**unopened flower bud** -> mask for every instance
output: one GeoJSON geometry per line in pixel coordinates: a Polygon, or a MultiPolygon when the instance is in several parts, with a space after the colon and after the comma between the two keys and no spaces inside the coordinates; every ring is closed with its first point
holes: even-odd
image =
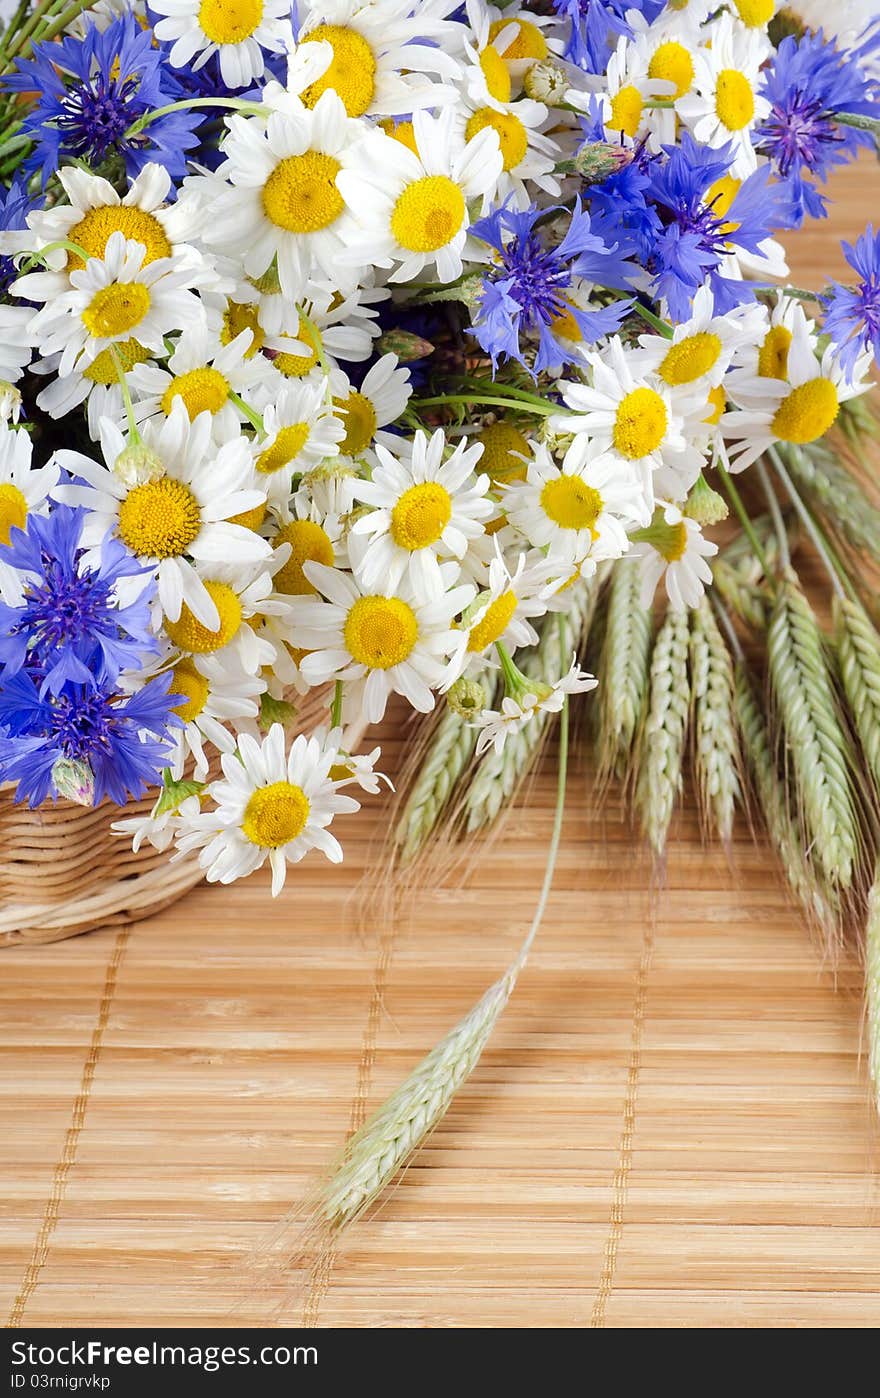
{"type": "Polygon", "coordinates": [[[396,328],[383,333],[377,342],[377,349],[380,354],[394,353],[400,363],[408,363],[425,357],[433,352],[434,348],[433,344],[420,336],[401,328],[396,328]]]}
{"type": "Polygon", "coordinates": [[[87,762],[62,757],[57,759],[52,768],[52,781],[59,796],[89,808],[94,804],[95,788],[95,780],[93,771],[87,762]]]}
{"type": "Polygon", "coordinates": [[[633,152],[623,147],[604,142],[588,142],[581,147],[572,161],[573,169],[587,184],[600,183],[630,164],[633,158],[633,152]]]}
{"type": "Polygon", "coordinates": [[[526,72],[523,81],[524,90],[527,96],[533,100],[541,102],[550,107],[561,105],[565,100],[565,94],[571,87],[571,80],[561,67],[548,61],[534,63],[526,72]]]}
{"type": "Polygon", "coordinates": [[[447,694],[447,703],[454,713],[463,718],[472,718],[488,706],[488,696],[484,687],[479,681],[462,677],[457,680],[450,688],[447,694]]]}
{"type": "Polygon", "coordinates": [[[125,447],[116,458],[113,467],[113,472],[126,486],[133,487],[157,479],[165,474],[165,467],[158,455],[142,442],[134,442],[125,447]]]}
{"type": "Polygon", "coordinates": [[[710,486],[700,474],[689,495],[683,512],[701,525],[713,525],[727,518],[729,511],[724,498],[710,486]]]}
{"type": "Polygon", "coordinates": [[[22,395],[10,382],[0,380],[0,422],[7,422],[12,421],[18,424],[22,403],[22,395]]]}

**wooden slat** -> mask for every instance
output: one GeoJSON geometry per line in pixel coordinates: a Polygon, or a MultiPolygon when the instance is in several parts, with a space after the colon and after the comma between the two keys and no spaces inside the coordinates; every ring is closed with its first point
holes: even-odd
{"type": "MultiPolygon", "coordinates": [[[[575,759],[558,877],[536,951],[475,1077],[379,1213],[356,1228],[308,1304],[310,1320],[323,1325],[438,1326],[869,1326],[877,1323],[880,1262],[878,1150],[861,1060],[858,968],[844,961],[834,980],[784,896],[770,857],[740,826],[730,857],[702,850],[692,805],[676,819],[664,888],[653,888],[649,864],[612,803],[598,814],[582,759],[575,759]]],[[[360,1093],[371,1105],[390,1089],[504,967],[533,911],[550,831],[554,778],[551,753],[529,795],[463,881],[421,889],[387,959],[382,1013],[372,1000],[381,931],[375,911],[358,918],[364,879],[379,868],[388,805],[340,823],[347,859],[341,871],[307,860],[274,904],[263,876],[223,891],[201,887],[173,908],[133,928],[126,948],[112,930],[54,946],[4,952],[0,982],[0,1304],[23,1323],[165,1325],[301,1319],[306,1293],[255,1282],[244,1263],[343,1140],[360,1093]]],[[[877,175],[868,164],[837,181],[835,218],[796,243],[795,278],[816,287],[843,271],[834,236],[854,237],[870,215],[877,175]]],[[[385,730],[387,768],[398,770],[405,729],[390,722],[385,730]]]]}

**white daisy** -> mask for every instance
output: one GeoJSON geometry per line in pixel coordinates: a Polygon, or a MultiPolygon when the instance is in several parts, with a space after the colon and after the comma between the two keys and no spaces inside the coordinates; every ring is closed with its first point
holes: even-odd
{"type": "Polygon", "coordinates": [[[196,670],[209,672],[213,661],[218,658],[228,667],[249,675],[259,674],[261,668],[274,666],[277,646],[262,626],[265,618],[273,616],[289,635],[290,612],[287,601],[275,590],[273,575],[282,565],[284,554],[279,553],[267,563],[261,562],[249,565],[214,563],[201,567],[200,580],[218,615],[217,626],[206,626],[184,601],[177,619],[162,615],[157,619],[161,630],[176,650],[190,657],[196,670]]]}
{"type": "Polygon", "coordinates": [[[518,554],[513,572],[496,541],[494,554],[483,578],[484,586],[465,610],[458,627],[458,638],[450,663],[449,674],[443,688],[447,691],[454,681],[469,668],[476,668],[476,661],[499,644],[511,655],[521,647],[535,645],[539,638],[530,620],[546,614],[547,606],[538,596],[542,582],[534,569],[529,567],[525,554],[518,554]]]}
{"type": "Polygon", "coordinates": [[[688,393],[718,388],[729,367],[759,336],[766,313],[758,302],[743,305],[721,315],[715,314],[712,290],[705,285],[700,287],[693,300],[690,319],[676,325],[671,340],[663,336],[646,334],[639,337],[639,349],[629,350],[629,359],[634,375],[656,374],[670,389],[681,389],[688,393]]]}
{"type": "Polygon", "coordinates": [[[469,204],[496,187],[504,164],[497,134],[490,126],[478,131],[466,144],[456,130],[456,112],[448,109],[433,118],[421,110],[413,115],[414,152],[378,129],[367,134],[353,152],[347,167],[339,172],[337,184],[358,226],[341,259],[345,266],[357,266],[365,262],[392,269],[390,282],[410,281],[428,268],[435,267],[439,281],[448,282],[460,277],[469,221],[469,204]]]}
{"type": "MultiPolygon", "coordinates": [[[[273,364],[287,378],[301,378],[317,369],[323,357],[331,368],[340,360],[360,362],[370,357],[379,329],[374,305],[388,299],[390,292],[384,287],[362,286],[345,291],[322,278],[310,278],[297,306],[283,295],[277,276],[270,270],[254,289],[253,298],[266,349],[273,352],[273,364]]],[[[364,281],[372,277],[372,269],[362,269],[360,275],[364,281]]]]}
{"type": "MultiPolygon", "coordinates": [[[[502,169],[495,186],[487,189],[483,196],[482,208],[485,213],[496,203],[510,201],[515,208],[526,209],[533,202],[535,189],[539,189],[553,198],[559,194],[561,186],[553,171],[562,154],[560,145],[544,133],[548,124],[559,125],[558,113],[550,114],[544,104],[525,97],[514,101],[497,98],[487,84],[483,66],[472,65],[474,75],[462,94],[458,109],[458,130],[462,141],[468,141],[485,129],[494,130],[498,137],[502,158],[502,169]]],[[[495,93],[500,91],[497,73],[493,85],[495,93]]],[[[509,78],[506,68],[499,58],[500,71],[509,78]]]]}
{"type": "Polygon", "coordinates": [[[457,78],[461,69],[452,51],[460,46],[461,25],[432,13],[425,5],[414,7],[410,0],[325,0],[303,8],[297,45],[289,60],[288,90],[296,93],[311,108],[327,89],[337,93],[350,117],[408,114],[421,107],[436,107],[455,100],[454,89],[443,85],[457,78]]]}
{"type": "Polygon", "coordinates": [[[353,569],[365,588],[386,587],[394,590],[405,577],[416,591],[428,595],[442,588],[439,560],[464,557],[470,541],[484,532],[484,524],[495,510],[487,495],[490,483],[487,475],[474,476],[482,450],[481,444],[468,447],[466,439],[460,440],[444,462],[447,444],[441,428],[429,438],[421,431],[415,432],[410,451],[396,455],[379,445],[375,450],[380,464],[372,470],[371,480],[359,481],[354,488],[355,498],[373,508],[358,517],[351,528],[350,551],[353,569]]]}
{"type": "Polygon", "coordinates": [[[196,850],[208,881],[227,884],[254,872],[268,860],[272,870],[272,893],[277,896],[284,884],[287,864],[299,862],[311,849],[318,849],[336,864],[344,857],[339,843],[327,828],[337,814],[356,812],[359,802],[339,792],[341,784],[331,778],[330,772],[340,756],[334,745],[301,735],[294,739],[286,755],[284,729],[276,723],[261,744],[247,733],[241,735],[237,754],[221,755],[224,779],[208,784],[203,795],[216,803],[215,809],[184,817],[176,835],[176,847],[181,855],[196,850]]]}
{"type": "Polygon", "coordinates": [[[84,481],[86,485],[60,485],[55,490],[56,499],[88,509],[83,539],[92,547],[99,545],[110,529],[139,557],[156,568],[159,602],[166,617],[177,622],[184,604],[205,628],[218,628],[220,614],[193,563],[246,565],[269,556],[269,545],[251,530],[229,522],[231,517],[263,505],[266,496],[249,487],[254,472],[247,442],[240,437],[217,448],[212,442],[210,414],[204,413],[191,424],[183,401],[176,401],[170,416],[158,425],[145,424],[144,441],[164,466],[164,475],[130,487],[113,472],[114,464],[126,446],[126,439],[117,426],[106,418],[102,423],[101,442],[106,468],[75,451],[63,450],[56,453],[56,463],[84,481]]]}
{"type": "Polygon", "coordinates": [[[544,445],[534,444],[525,482],[511,484],[503,493],[503,502],[509,521],[536,547],[548,549],[554,559],[572,560],[593,554],[596,559],[618,558],[628,549],[627,529],[645,518],[648,507],[641,482],[627,472],[621,472],[619,463],[610,453],[601,451],[586,434],[579,434],[571,443],[560,466],[544,445]]]}
{"type": "Polygon", "coordinates": [[[221,752],[233,752],[237,742],[235,731],[243,720],[256,718],[259,713],[259,697],[266,687],[264,682],[224,663],[223,655],[207,655],[202,657],[199,668],[188,658],[181,659],[174,667],[169,692],[179,698],[174,710],[186,725],[173,733],[170,767],[175,780],[182,778],[188,758],[194,759],[193,776],[195,780],[204,780],[209,770],[209,755],[205,751],[206,745],[221,752]]]}
{"type": "MultiPolygon", "coordinates": [[[[620,37],[614,52],[609,59],[606,74],[607,92],[601,95],[600,110],[606,131],[628,142],[646,139],[651,149],[658,151],[665,140],[670,139],[670,118],[675,115],[670,110],[646,105],[649,99],[670,100],[674,91],[674,83],[667,79],[657,79],[649,77],[647,56],[634,43],[620,37]]],[[[574,94],[568,99],[578,106],[589,106],[591,93],[574,94]]]]}
{"type": "MultiPolygon", "coordinates": [[[[155,354],[165,354],[165,335],[200,318],[201,306],[193,291],[191,269],[168,257],[146,262],[144,245],[127,241],[119,231],[110,236],[103,257],[91,256],[83,269],[70,272],[70,288],[49,299],[30,321],[29,334],[43,355],[60,353],[56,372],[63,379],[77,366],[81,372],[109,347],[135,340],[142,349],[155,354]]],[[[33,273],[19,278],[11,288],[14,294],[36,302],[42,300],[54,274],[33,273]]]]}
{"type": "Polygon", "coordinates": [[[758,167],[750,133],[770,112],[769,102],[760,92],[761,83],[760,68],[773,52],[765,31],[735,23],[731,15],[725,14],[712,25],[711,44],[694,53],[695,89],[676,101],[676,110],[683,121],[693,132],[697,141],[716,148],[732,142],[734,152],[731,174],[744,179],[758,167]]]}
{"type": "Polygon", "coordinates": [[[315,596],[318,590],[303,571],[305,564],[315,562],[331,567],[348,567],[348,558],[338,514],[323,511],[307,490],[301,487],[294,495],[275,508],[271,540],[274,549],[287,548],[282,565],[275,574],[275,588],[285,596],[315,596]]]}
{"type": "Polygon", "coordinates": [[[263,76],[265,69],[264,52],[283,53],[292,46],[293,38],[289,0],[155,0],[150,7],[163,17],[154,26],[155,38],[171,44],[169,60],[173,67],[198,70],[217,52],[222,80],[230,88],[248,87],[263,76]]]}
{"type": "Polygon", "coordinates": [[[279,506],[289,501],[294,477],[308,472],[330,458],[337,456],[346,430],[342,420],[328,404],[322,383],[306,380],[285,385],[263,412],[264,435],[254,441],[255,467],[270,503],[279,506]]]}
{"type": "Polygon", "coordinates": [[[404,411],[412,392],[409,372],[398,365],[397,356],[387,353],[372,365],[357,389],[353,388],[347,375],[341,370],[336,370],[331,378],[335,413],[341,418],[345,431],[339,447],[340,454],[359,459],[374,441],[392,449],[400,440],[391,433],[383,433],[381,429],[394,423],[404,411]]]}
{"type": "Polygon", "coordinates": [[[336,727],[324,738],[322,729],[315,732],[315,736],[321,741],[338,749],[337,759],[330,771],[330,775],[341,787],[355,785],[368,794],[379,795],[383,782],[387,788],[394,790],[393,783],[386,775],[375,771],[375,765],[381,755],[381,748],[377,746],[367,753],[353,754],[347,751],[345,733],[341,727],[336,727]]]}
{"type": "Polygon", "coordinates": [[[651,606],[658,582],[664,577],[670,605],[677,611],[697,606],[712,578],[712,571],[706,560],[717,553],[719,546],[703,537],[700,524],[683,515],[677,506],[667,503],[658,506],[651,524],[632,545],[630,556],[639,562],[641,577],[641,605],[646,608],[651,606]]]}
{"type": "Polygon", "coordinates": [[[61,471],[54,460],[40,468],[32,467],[32,441],[27,431],[2,425],[0,429],[0,598],[9,605],[18,605],[22,596],[22,576],[4,561],[5,546],[10,545],[12,530],[26,530],[29,515],[48,513],[48,498],[56,485],[61,471]]]}
{"type": "MultiPolygon", "coordinates": [[[[564,51],[565,42],[558,32],[558,24],[555,17],[540,15],[516,2],[500,7],[485,3],[481,0],[467,0],[466,11],[471,30],[482,56],[490,49],[501,58],[517,90],[521,89],[524,76],[534,64],[551,60],[564,51]]],[[[487,78],[497,73],[497,66],[491,53],[483,62],[487,78]]]]}
{"type": "Polygon", "coordinates": [[[183,401],[191,421],[204,411],[210,415],[213,437],[219,442],[237,434],[242,423],[249,420],[247,406],[252,406],[257,389],[277,381],[268,362],[260,355],[249,355],[253,333],[247,328],[225,346],[202,324],[194,323],[181,335],[164,368],[152,362],[137,364],[127,378],[134,400],[135,419],[140,425],[152,418],[168,417],[177,399],[183,401]]]}
{"type": "Polygon", "coordinates": [[[475,596],[472,585],[454,585],[455,567],[442,569],[445,590],[427,600],[404,585],[393,592],[371,593],[360,587],[351,575],[317,563],[307,563],[304,573],[328,601],[306,598],[291,599],[294,639],[309,652],[301,662],[302,673],[315,686],[335,677],[346,681],[344,706],[346,721],[363,716],[369,723],[381,721],[391,692],[402,693],[416,710],[428,713],[434,706],[433,692],[446,679],[448,658],[459,640],[452,621],[475,596]]]}
{"type": "Polygon", "coordinates": [[[273,83],[262,91],[269,117],[230,116],[223,148],[225,159],[214,175],[202,177],[201,195],[206,209],[205,241],[228,256],[240,258],[245,273],[252,278],[262,278],[276,259],[281,291],[295,302],[302,294],[315,271],[351,289],[357,281],[355,272],[343,273],[340,257],[354,233],[354,223],[341,194],[339,180],[353,143],[361,136],[360,123],[347,117],[343,105],[334,92],[326,92],[311,111],[273,83]]]}
{"type": "Polygon", "coordinates": [[[0,304],[0,386],[16,383],[30,363],[33,353],[33,345],[29,337],[28,328],[33,312],[31,308],[0,304]]]}
{"type": "Polygon", "coordinates": [[[538,714],[559,713],[568,695],[589,692],[598,685],[595,677],[581,669],[573,655],[570,670],[554,683],[549,684],[527,678],[520,673],[515,695],[506,694],[499,710],[484,709],[474,720],[472,726],[480,730],[475,753],[480,756],[492,746],[497,753],[502,750],[508,738],[521,730],[538,714]]]}
{"type": "Polygon", "coordinates": [[[171,847],[178,832],[200,810],[201,802],[198,794],[193,794],[184,798],[176,810],[170,806],[158,813],[158,802],[149,815],[132,817],[111,822],[111,830],[115,833],[130,838],[133,852],[137,853],[145,841],[159,852],[164,852],[171,847]]]}

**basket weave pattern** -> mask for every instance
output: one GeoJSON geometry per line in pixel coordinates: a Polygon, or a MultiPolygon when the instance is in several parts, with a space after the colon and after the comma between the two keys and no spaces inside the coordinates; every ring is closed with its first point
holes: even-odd
{"type": "MultiPolygon", "coordinates": [[[[49,943],[102,928],[131,923],[164,909],[200,881],[202,874],[194,855],[172,863],[170,851],[159,852],[146,843],[134,854],[128,839],[111,831],[113,820],[150,814],[155,797],[121,807],[106,802],[92,809],[64,800],[33,810],[13,802],[14,786],[0,786],[0,949],[23,943],[49,943]]],[[[293,731],[309,731],[326,717],[326,689],[310,692],[297,716],[293,731]]]]}

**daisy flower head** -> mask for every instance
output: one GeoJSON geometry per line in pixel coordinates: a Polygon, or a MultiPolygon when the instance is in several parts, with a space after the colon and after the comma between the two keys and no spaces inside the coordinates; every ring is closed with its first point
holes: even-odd
{"type": "Polygon", "coordinates": [[[297,46],[290,57],[287,87],[312,108],[327,89],[336,92],[350,117],[404,115],[423,107],[433,108],[455,101],[455,91],[447,85],[459,77],[461,67],[455,54],[461,45],[462,26],[425,6],[414,7],[410,0],[376,0],[366,5],[360,0],[325,0],[302,7],[297,46]]]}
{"type": "Polygon", "coordinates": [[[353,268],[366,262],[390,269],[389,282],[408,282],[434,267],[439,281],[451,282],[460,276],[470,220],[468,205],[496,188],[504,165],[497,131],[487,125],[467,139],[458,131],[455,111],[447,108],[434,118],[423,111],[413,113],[413,150],[377,128],[366,135],[352,153],[350,161],[337,177],[338,186],[358,226],[339,262],[353,268]]]}
{"type": "Polygon", "coordinates": [[[254,337],[249,329],[242,330],[237,337],[225,345],[209,331],[206,322],[186,325],[164,367],[151,362],[138,363],[127,378],[133,396],[136,422],[140,425],[153,418],[168,417],[178,399],[183,402],[191,421],[204,412],[210,415],[213,438],[219,443],[237,434],[242,423],[248,420],[247,408],[260,388],[277,381],[270,364],[261,356],[248,355],[254,337]]]}
{"type": "Polygon", "coordinates": [[[629,556],[638,561],[641,574],[641,605],[646,608],[651,606],[658,583],[663,579],[671,607],[679,611],[697,606],[712,580],[712,570],[707,560],[717,553],[719,546],[703,537],[701,526],[694,520],[684,515],[678,507],[670,503],[661,503],[656,509],[650,525],[634,534],[629,556]]]}
{"type": "Polygon", "coordinates": [[[386,775],[375,770],[376,763],[381,755],[381,748],[377,746],[367,753],[353,754],[347,751],[344,730],[340,727],[333,728],[325,739],[320,731],[314,734],[319,740],[337,748],[337,759],[330,771],[330,775],[341,787],[355,785],[367,794],[379,795],[383,782],[387,788],[393,790],[393,784],[386,775]]]}
{"type": "Polygon", "coordinates": [[[337,369],[331,376],[334,410],[344,426],[344,435],[339,445],[341,455],[356,459],[362,457],[374,441],[393,449],[399,443],[399,437],[382,429],[396,422],[404,411],[412,392],[409,370],[398,366],[397,356],[389,353],[376,360],[356,388],[342,369],[337,369]]]}
{"type": "Polygon", "coordinates": [[[535,547],[548,550],[553,559],[570,561],[593,554],[596,559],[618,558],[628,549],[627,528],[642,522],[651,508],[640,480],[628,472],[621,472],[619,461],[609,452],[601,450],[585,432],[577,434],[559,465],[544,444],[535,444],[524,482],[511,484],[504,492],[503,501],[508,519],[535,547]]]}
{"type": "Polygon", "coordinates": [[[173,67],[199,71],[216,52],[222,78],[227,87],[237,89],[248,87],[262,77],[265,71],[265,53],[279,54],[287,51],[293,42],[289,0],[156,0],[150,7],[162,17],[153,27],[156,38],[171,45],[169,59],[173,67]]]}
{"type": "Polygon", "coordinates": [[[87,509],[86,536],[89,546],[97,546],[111,530],[144,564],[154,568],[158,583],[158,599],[165,616],[173,622],[180,620],[183,606],[204,628],[215,629],[222,624],[220,613],[195,564],[246,566],[269,556],[270,546],[251,530],[229,520],[266,503],[264,494],[252,488],[253,466],[248,444],[241,436],[219,447],[212,442],[210,414],[204,413],[191,423],[184,402],[177,400],[168,418],[144,426],[144,443],[158,461],[163,473],[141,483],[129,484],[112,469],[128,444],[118,426],[106,418],[102,423],[101,444],[106,466],[68,449],[56,453],[55,461],[76,479],[76,483],[56,486],[55,498],[87,509]]]}
{"type": "Polygon", "coordinates": [[[728,394],[737,406],[723,415],[719,423],[729,446],[731,470],[738,472],[750,465],[771,446],[779,442],[798,446],[817,441],[832,427],[838,416],[841,404],[868,391],[871,353],[860,355],[849,374],[831,344],[818,359],[812,334],[807,325],[795,321],[792,338],[787,350],[784,377],[765,376],[740,370],[728,376],[728,394]]]}
{"type": "Polygon", "coordinates": [[[474,719],[473,727],[480,729],[475,752],[479,757],[491,747],[501,753],[508,738],[519,732],[539,714],[559,713],[569,695],[589,692],[598,686],[596,678],[580,668],[573,655],[569,671],[552,684],[523,675],[515,666],[504,665],[506,692],[499,710],[485,709],[474,719]]]}
{"type": "Polygon", "coordinates": [[[224,160],[214,175],[204,176],[203,196],[206,210],[205,242],[229,257],[239,258],[245,273],[256,280],[269,272],[277,258],[277,277],[284,296],[297,302],[315,271],[349,289],[357,283],[356,273],[344,270],[340,259],[354,232],[354,224],[341,193],[340,176],[362,131],[358,122],[348,118],[337,94],[327,91],[311,110],[275,85],[262,91],[269,117],[231,116],[227,121],[228,133],[223,145],[224,160]]]}
{"type": "Polygon", "coordinates": [[[460,621],[458,638],[444,690],[448,690],[457,678],[500,643],[511,654],[520,648],[537,644],[538,636],[530,621],[545,614],[547,606],[539,597],[541,579],[522,552],[517,556],[513,570],[495,538],[494,551],[485,574],[480,580],[483,586],[466,608],[460,621]]]}
{"type": "Polygon", "coordinates": [[[258,674],[263,667],[272,667],[276,657],[276,646],[262,625],[267,617],[277,617],[285,626],[289,620],[289,610],[286,600],[274,589],[273,572],[281,566],[281,557],[274,557],[268,561],[248,565],[219,563],[202,566],[200,580],[218,616],[217,626],[204,624],[185,601],[182,605],[179,617],[172,619],[166,614],[160,617],[160,630],[177,652],[189,658],[199,672],[217,659],[227,666],[249,675],[258,674]]]}
{"type": "MultiPolygon", "coordinates": [[[[166,257],[147,262],[145,245],[127,241],[119,231],[110,236],[103,256],[91,256],[83,269],[70,273],[71,287],[40,308],[29,324],[29,333],[42,354],[61,353],[56,372],[65,378],[81,358],[86,366],[109,348],[135,340],[142,349],[155,354],[165,353],[165,336],[201,315],[200,303],[192,290],[192,270],[166,257]]],[[[35,288],[33,282],[44,274],[27,274],[15,284],[15,293],[33,299],[45,285],[35,288]]]]}
{"type": "Polygon", "coordinates": [[[240,736],[237,754],[221,755],[223,778],[208,785],[203,794],[215,807],[182,819],[176,835],[176,847],[181,855],[196,850],[208,881],[227,884],[254,872],[268,860],[272,871],[272,894],[277,897],[284,885],[287,865],[297,863],[314,848],[336,864],[344,858],[341,847],[328,828],[336,815],[358,811],[360,803],[339,791],[341,785],[329,775],[339,756],[337,748],[325,741],[299,734],[286,753],[284,729],[276,723],[262,742],[245,733],[240,736]]]}
{"type": "MultiPolygon", "coordinates": [[[[466,0],[466,13],[488,88],[504,88],[498,64],[499,58],[510,76],[514,93],[521,89],[525,76],[535,64],[553,60],[563,53],[564,43],[555,33],[556,21],[552,16],[541,15],[515,2],[502,8],[487,3],[483,0],[466,0]]],[[[466,48],[470,53],[471,45],[467,42],[466,48]]]]}
{"type": "Polygon", "coordinates": [[[365,588],[385,586],[395,589],[405,576],[415,591],[430,595],[443,589],[439,561],[463,558],[471,541],[485,532],[485,523],[495,510],[487,494],[490,483],[487,475],[475,475],[483,447],[479,444],[469,446],[462,438],[449,453],[443,429],[437,429],[429,439],[423,431],[416,431],[409,451],[396,455],[380,445],[375,449],[378,460],[370,479],[357,482],[354,488],[355,499],[371,507],[352,523],[349,548],[353,568],[365,588]]]}
{"type": "Polygon", "coordinates": [[[266,406],[263,413],[263,435],[253,442],[255,468],[271,505],[281,506],[289,500],[294,478],[307,473],[329,459],[337,456],[346,431],[342,418],[328,401],[321,381],[305,380],[284,385],[266,406]]]}
{"type": "Polygon", "coordinates": [[[429,712],[434,706],[433,690],[439,688],[447,677],[448,661],[460,637],[452,623],[475,596],[472,584],[457,584],[458,567],[441,564],[442,591],[427,599],[403,582],[395,591],[372,592],[361,586],[353,575],[316,563],[307,563],[304,572],[325,600],[304,597],[291,600],[294,639],[309,652],[300,663],[301,674],[314,686],[336,677],[346,682],[343,717],[347,720],[362,717],[371,723],[382,720],[390,693],[401,693],[418,712],[429,712]]]}
{"type": "Polygon", "coordinates": [[[176,808],[169,804],[163,811],[158,801],[148,815],[140,815],[112,822],[110,830],[131,840],[132,851],[137,854],[145,842],[160,853],[170,849],[180,826],[198,812],[201,804],[199,794],[193,793],[182,800],[176,808]]]}
{"type": "Polygon", "coordinates": [[[49,507],[49,498],[58,481],[60,472],[57,463],[52,461],[40,468],[32,467],[32,443],[29,433],[3,424],[0,428],[0,598],[4,603],[17,605],[21,598],[23,582],[21,573],[7,561],[8,547],[13,542],[13,530],[25,530],[30,517],[45,514],[49,507]]]}
{"type": "MultiPolygon", "coordinates": [[[[648,56],[639,45],[621,36],[608,62],[606,73],[606,91],[601,94],[599,111],[606,131],[612,134],[610,138],[632,143],[645,140],[651,150],[659,150],[663,142],[674,137],[674,114],[671,110],[651,106],[649,99],[670,100],[675,91],[675,82],[666,72],[659,78],[650,75],[648,56]]],[[[579,105],[583,103],[589,94],[582,94],[579,105]]]]}
{"type": "Polygon", "coordinates": [[[639,349],[630,350],[630,359],[634,372],[655,375],[671,389],[689,393],[706,392],[719,386],[732,363],[756,341],[763,326],[765,311],[756,303],[743,305],[721,315],[716,314],[712,289],[704,284],[694,297],[690,318],[675,325],[671,342],[666,336],[645,334],[639,337],[639,349]]]}
{"type": "Polygon", "coordinates": [[[307,563],[320,563],[328,567],[345,568],[349,561],[341,521],[336,513],[324,511],[306,487],[302,487],[275,509],[270,537],[279,565],[274,574],[274,584],[277,591],[286,596],[316,596],[318,590],[303,569],[307,563]]]}
{"type": "Polygon", "coordinates": [[[712,26],[711,47],[702,47],[694,56],[694,90],[677,99],[676,110],[698,141],[717,148],[732,143],[734,158],[730,169],[735,176],[745,178],[757,167],[751,133],[770,113],[770,104],[763,94],[761,68],[773,51],[765,32],[757,27],[749,28],[737,22],[727,13],[712,26]]]}
{"type": "Polygon", "coordinates": [[[474,90],[472,86],[461,91],[457,112],[460,138],[467,142],[484,129],[495,130],[502,155],[502,168],[495,186],[487,189],[483,196],[483,211],[487,212],[496,203],[504,201],[517,208],[527,209],[537,190],[554,197],[560,194],[560,183],[553,171],[561,156],[561,148],[556,140],[545,134],[548,124],[558,125],[558,114],[551,114],[543,103],[525,97],[500,102],[487,91],[474,90]]]}
{"type": "Polygon", "coordinates": [[[250,675],[231,662],[231,657],[222,653],[202,655],[198,668],[191,657],[179,658],[172,668],[169,692],[175,701],[173,709],[184,725],[173,734],[169,766],[173,778],[178,781],[183,777],[187,761],[193,760],[193,779],[203,781],[208,774],[211,751],[233,752],[237,744],[235,733],[246,720],[255,720],[259,713],[259,698],[265,689],[265,682],[258,676],[250,675]]]}

